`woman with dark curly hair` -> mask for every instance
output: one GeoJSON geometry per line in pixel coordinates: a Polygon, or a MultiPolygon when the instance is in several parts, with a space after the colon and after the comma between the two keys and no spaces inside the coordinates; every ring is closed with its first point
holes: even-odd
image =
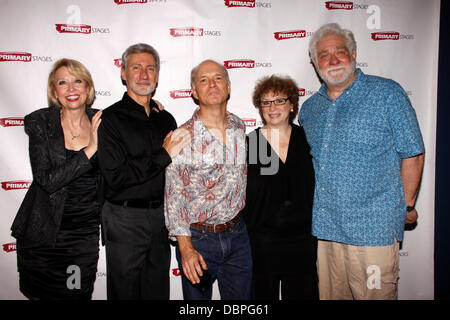
{"type": "Polygon", "coordinates": [[[273,75],[259,79],[253,93],[253,103],[259,111],[264,126],[250,133],[248,137],[248,173],[246,207],[243,211],[251,241],[253,260],[253,299],[278,300],[281,286],[281,299],[318,299],[316,260],[317,240],[311,234],[311,223],[314,186],[314,171],[305,134],[302,128],[292,123],[298,111],[298,85],[290,78],[273,75]]]}

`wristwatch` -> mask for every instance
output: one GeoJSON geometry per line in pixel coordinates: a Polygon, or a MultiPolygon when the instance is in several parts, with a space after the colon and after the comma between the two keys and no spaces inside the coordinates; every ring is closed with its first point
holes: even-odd
{"type": "Polygon", "coordinates": [[[414,210],[416,208],[413,206],[407,206],[406,209],[407,212],[410,212],[414,210]]]}

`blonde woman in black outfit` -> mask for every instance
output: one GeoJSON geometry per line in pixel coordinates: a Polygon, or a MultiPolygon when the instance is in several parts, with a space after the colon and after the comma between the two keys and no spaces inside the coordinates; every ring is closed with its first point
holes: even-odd
{"type": "Polygon", "coordinates": [[[248,135],[248,164],[247,205],[243,211],[251,241],[253,260],[253,299],[279,300],[281,284],[281,299],[318,299],[316,263],[316,251],[317,241],[311,234],[311,223],[314,186],[314,172],[308,145],[303,129],[292,123],[298,111],[298,87],[290,77],[272,76],[258,80],[253,95],[253,103],[258,109],[264,125],[248,135]]]}
{"type": "Polygon", "coordinates": [[[12,226],[12,234],[17,240],[17,257],[20,289],[24,295],[30,299],[91,299],[96,274],[99,251],[99,202],[97,198],[97,184],[99,173],[96,159],[97,149],[97,132],[100,121],[101,112],[90,108],[95,98],[94,85],[89,71],[78,61],[69,59],[63,59],[56,61],[48,79],[48,99],[50,107],[36,110],[24,118],[25,131],[29,136],[29,153],[33,177],[33,181],[24,199],[12,226]]]}

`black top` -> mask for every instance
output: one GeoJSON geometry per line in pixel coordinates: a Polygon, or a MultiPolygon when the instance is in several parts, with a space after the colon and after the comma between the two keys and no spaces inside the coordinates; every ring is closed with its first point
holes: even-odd
{"type": "Polygon", "coordinates": [[[295,239],[303,239],[311,236],[312,207],[314,190],[314,171],[308,145],[303,128],[293,124],[289,143],[288,152],[285,164],[281,161],[262,133],[259,128],[249,134],[249,152],[258,152],[256,164],[249,156],[246,206],[244,210],[244,215],[251,238],[256,238],[271,242],[286,242],[295,239]],[[261,156],[265,150],[268,158],[273,154],[279,166],[277,172],[272,175],[261,174],[261,168],[266,168],[272,166],[261,156]],[[262,148],[265,144],[266,149],[262,148]]]}
{"type": "Polygon", "coordinates": [[[246,206],[243,211],[251,243],[253,262],[253,271],[257,273],[267,273],[284,275],[305,272],[309,274],[315,274],[317,239],[311,235],[312,208],[314,189],[314,172],[308,144],[303,129],[293,124],[285,164],[281,160],[258,128],[249,134],[248,139],[249,145],[247,193],[246,206]],[[270,175],[262,174],[261,169],[266,169],[274,165],[267,160],[273,155],[278,165],[277,171],[270,175]]]}
{"type": "MultiPolygon", "coordinates": [[[[97,156],[91,158],[91,162],[92,168],[80,176],[70,182],[67,186],[67,198],[64,205],[64,214],[63,214],[59,231],[66,230],[71,230],[78,229],[81,238],[81,236],[93,233],[98,233],[98,227],[100,222],[99,207],[99,202],[97,196],[97,186],[96,184],[98,168],[97,156]]],[[[77,155],[77,151],[66,149],[66,157],[69,159],[77,155]]]]}
{"type": "MultiPolygon", "coordinates": [[[[47,246],[54,247],[57,233],[60,225],[64,209],[64,204],[67,198],[67,185],[73,180],[93,168],[92,163],[95,159],[95,155],[89,160],[83,150],[75,152],[74,156],[67,158],[66,153],[63,130],[61,125],[60,108],[54,106],[34,111],[24,118],[25,131],[29,136],[29,149],[30,161],[33,174],[33,181],[21,205],[11,228],[12,234],[17,240],[17,248],[47,246]]],[[[98,110],[86,107],[86,113],[90,120],[98,110]]]]}
{"type": "Polygon", "coordinates": [[[164,138],[170,131],[177,128],[176,122],[172,115],[165,110],[158,112],[151,109],[158,106],[152,99],[150,105],[150,116],[146,114],[144,107],[137,103],[124,92],[123,98],[103,111],[101,123],[98,134],[98,156],[101,172],[104,179],[104,195],[107,200],[117,202],[128,200],[139,200],[148,201],[163,200],[164,192],[164,168],[171,163],[171,158],[162,146],[164,138]]]}

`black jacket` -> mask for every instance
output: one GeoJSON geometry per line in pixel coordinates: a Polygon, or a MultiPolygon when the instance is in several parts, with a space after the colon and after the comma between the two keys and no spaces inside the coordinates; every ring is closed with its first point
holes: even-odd
{"type": "MultiPolygon", "coordinates": [[[[17,248],[45,246],[55,246],[56,236],[60,225],[67,193],[67,185],[75,178],[92,168],[91,162],[82,149],[70,159],[66,159],[66,152],[63,131],[60,121],[60,107],[48,107],[33,112],[24,118],[25,131],[29,136],[29,153],[33,177],[33,181],[21,205],[11,228],[13,237],[17,239],[17,248]]],[[[96,113],[97,109],[85,108],[89,119],[96,113]]]]}

